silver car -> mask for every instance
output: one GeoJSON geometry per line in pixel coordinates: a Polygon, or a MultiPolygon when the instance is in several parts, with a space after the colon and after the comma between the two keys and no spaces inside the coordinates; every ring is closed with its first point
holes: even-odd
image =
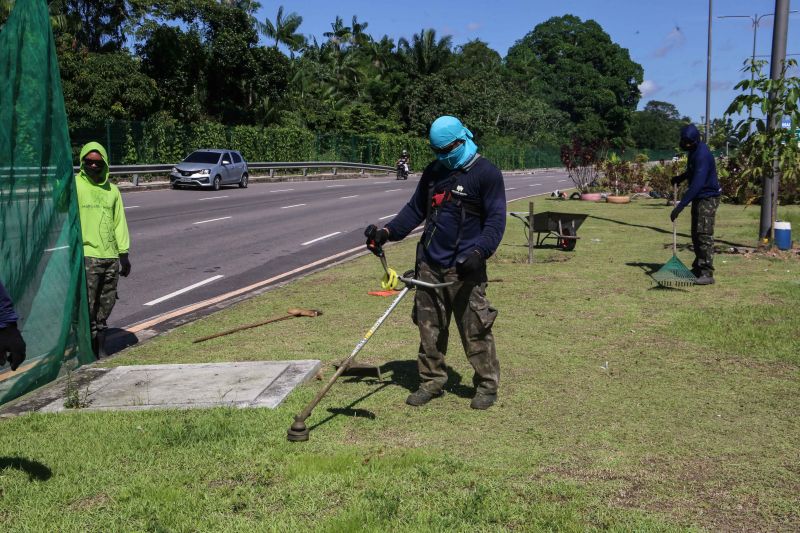
{"type": "Polygon", "coordinates": [[[170,181],[172,188],[177,189],[183,186],[189,186],[210,187],[214,190],[219,190],[221,186],[235,184],[244,189],[248,186],[248,170],[247,163],[237,150],[204,149],[194,151],[181,162],[173,168],[170,174],[170,181]]]}

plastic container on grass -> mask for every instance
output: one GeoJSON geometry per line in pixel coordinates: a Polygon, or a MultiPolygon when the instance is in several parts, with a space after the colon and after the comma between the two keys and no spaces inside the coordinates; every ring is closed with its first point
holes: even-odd
{"type": "Polygon", "coordinates": [[[775,224],[775,245],[781,250],[788,250],[792,248],[791,231],[791,226],[790,222],[776,221],[775,224]]]}

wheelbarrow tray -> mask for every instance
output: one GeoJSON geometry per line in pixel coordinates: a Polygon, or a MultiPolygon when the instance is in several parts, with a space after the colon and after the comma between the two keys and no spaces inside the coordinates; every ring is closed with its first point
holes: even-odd
{"type": "MultiPolygon", "coordinates": [[[[534,214],[532,230],[537,233],[536,246],[541,246],[544,241],[549,238],[556,239],[558,247],[568,251],[574,249],[576,241],[578,240],[577,231],[587,217],[587,214],[548,211],[534,214]]],[[[510,214],[524,223],[526,239],[530,238],[528,233],[530,230],[528,216],[528,212],[511,212],[510,214]]]]}

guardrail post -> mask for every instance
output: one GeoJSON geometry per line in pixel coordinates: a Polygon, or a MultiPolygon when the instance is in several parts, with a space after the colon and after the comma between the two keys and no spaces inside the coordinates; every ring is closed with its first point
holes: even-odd
{"type": "Polygon", "coordinates": [[[334,167],[332,169],[332,173],[335,177],[337,174],[337,169],[338,168],[334,167]]]}
{"type": "Polygon", "coordinates": [[[135,173],[132,178],[133,184],[134,186],[138,187],[139,185],[139,175],[135,173]]]}
{"type": "Polygon", "coordinates": [[[361,169],[360,170],[360,175],[364,175],[365,171],[363,168],[361,169]]]}
{"type": "Polygon", "coordinates": [[[274,176],[274,169],[269,169],[269,178],[273,178],[274,176]]]}
{"type": "Polygon", "coordinates": [[[304,177],[307,176],[308,170],[307,168],[303,168],[303,175],[304,177]]]}

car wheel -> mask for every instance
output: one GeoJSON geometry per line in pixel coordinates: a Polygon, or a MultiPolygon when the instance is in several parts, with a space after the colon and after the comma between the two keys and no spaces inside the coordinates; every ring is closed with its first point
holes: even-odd
{"type": "Polygon", "coordinates": [[[176,183],[172,183],[171,186],[172,189],[176,190],[180,189],[180,185],[179,185],[176,183]]]}
{"type": "Polygon", "coordinates": [[[218,174],[214,179],[212,185],[212,187],[214,191],[218,191],[220,190],[221,178],[218,174]]]}
{"type": "Polygon", "coordinates": [[[239,183],[239,187],[242,188],[247,188],[248,186],[248,177],[247,173],[243,173],[241,179],[239,183]]]}

